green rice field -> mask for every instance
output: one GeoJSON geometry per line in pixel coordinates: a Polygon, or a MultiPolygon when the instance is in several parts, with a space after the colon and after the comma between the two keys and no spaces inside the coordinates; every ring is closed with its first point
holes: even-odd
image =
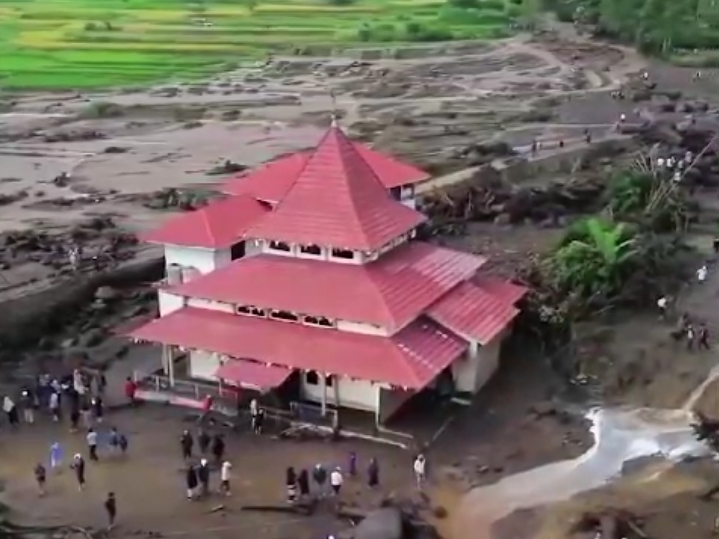
{"type": "Polygon", "coordinates": [[[137,86],[154,82],[195,80],[239,65],[244,61],[266,57],[271,52],[325,53],[336,47],[385,43],[389,45],[408,42],[497,37],[506,35],[513,5],[500,0],[478,0],[474,9],[454,8],[442,0],[271,0],[267,2],[247,0],[0,0],[0,89],[86,89],[117,86],[137,86]]]}

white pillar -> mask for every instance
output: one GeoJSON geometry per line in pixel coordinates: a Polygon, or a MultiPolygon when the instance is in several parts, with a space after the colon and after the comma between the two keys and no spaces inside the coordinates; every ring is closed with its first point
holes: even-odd
{"type": "Polygon", "coordinates": [[[174,351],[172,347],[167,347],[167,356],[168,374],[170,387],[174,387],[175,378],[174,377],[174,351]]]}
{"type": "Polygon", "coordinates": [[[321,414],[323,418],[326,415],[327,407],[327,392],[326,375],[323,373],[318,373],[321,380],[322,397],[321,400],[321,414]]]}

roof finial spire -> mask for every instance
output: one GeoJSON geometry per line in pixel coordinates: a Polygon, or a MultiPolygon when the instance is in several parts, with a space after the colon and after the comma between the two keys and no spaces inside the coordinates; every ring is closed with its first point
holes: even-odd
{"type": "Polygon", "coordinates": [[[338,127],[338,120],[336,102],[334,91],[330,87],[329,93],[332,103],[332,111],[330,116],[331,120],[331,127],[334,128],[338,127]]]}

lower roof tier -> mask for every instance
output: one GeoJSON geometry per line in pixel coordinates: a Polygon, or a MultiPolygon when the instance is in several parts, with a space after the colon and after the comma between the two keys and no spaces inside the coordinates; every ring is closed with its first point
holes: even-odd
{"type": "Polygon", "coordinates": [[[469,343],[425,318],[414,322],[392,337],[386,337],[345,332],[333,329],[314,328],[290,323],[230,314],[211,310],[187,307],[157,319],[129,333],[135,339],[213,352],[241,359],[249,359],[274,365],[389,384],[397,387],[421,389],[427,385],[466,351],[469,343]]]}
{"type": "Polygon", "coordinates": [[[211,273],[167,290],[171,294],[234,304],[288,311],[301,314],[375,325],[394,331],[415,319],[428,307],[459,284],[475,275],[486,259],[476,255],[443,248],[421,242],[410,242],[365,265],[344,264],[263,254],[241,259],[211,273]]]}

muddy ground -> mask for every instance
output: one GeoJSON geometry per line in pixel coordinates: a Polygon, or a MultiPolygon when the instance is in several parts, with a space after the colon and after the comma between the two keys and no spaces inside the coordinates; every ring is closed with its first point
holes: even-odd
{"type": "MultiPolygon", "coordinates": [[[[148,228],[174,212],[163,189],[179,189],[189,207],[200,202],[227,176],[218,169],[226,159],[251,167],[282,153],[311,146],[324,131],[334,108],[350,134],[418,165],[442,177],[474,164],[468,156],[477,144],[503,141],[526,157],[533,139],[543,143],[537,159],[567,150],[583,147],[585,129],[598,141],[624,139],[614,128],[621,113],[637,124],[660,104],[613,99],[611,94],[647,64],[628,49],[581,41],[563,33],[517,38],[486,44],[457,44],[403,48],[396,58],[378,58],[378,51],[358,51],[357,59],[276,58],[270,64],[227,74],[202,84],[163,86],[148,91],[128,90],[120,93],[12,96],[12,111],[0,115],[0,201],[0,227],[3,231],[0,299],[21,295],[73,276],[65,248],[79,233],[87,247],[90,274],[97,255],[109,266],[160,253],[124,239],[115,251],[116,237],[148,228]],[[15,230],[47,233],[43,247],[11,248],[6,238],[15,230]],[[91,233],[96,218],[113,223],[91,233]]],[[[588,447],[586,425],[578,419],[582,409],[562,399],[564,389],[536,352],[518,349],[509,355],[492,387],[469,409],[462,412],[432,450],[437,472],[436,495],[450,510],[457,496],[466,489],[548,461],[576,456],[588,447]]],[[[691,354],[670,347],[668,332],[653,316],[639,316],[610,330],[608,364],[620,382],[610,396],[615,402],[666,407],[681,405],[715,362],[713,353],[691,354]]],[[[174,465],[164,463],[161,451],[173,452],[183,422],[177,416],[158,416],[123,413],[116,421],[137,436],[137,478],[156,468],[159,475],[147,480],[148,493],[158,505],[123,502],[130,528],[186,535],[236,533],[246,517],[206,515],[206,505],[178,524],[178,508],[186,506],[174,465]],[[153,424],[163,420],[164,433],[153,424]]],[[[104,291],[65,328],[24,351],[25,371],[66,358],[82,358],[98,364],[127,362],[135,353],[109,330],[129,317],[153,315],[152,288],[142,287],[119,291],[104,291]]],[[[264,499],[281,498],[281,478],[284,465],[312,463],[317,457],[336,462],[350,446],[305,445],[284,447],[283,442],[249,441],[238,439],[238,481],[264,499]],[[246,448],[254,457],[248,479],[242,479],[246,448]]],[[[561,228],[483,223],[470,226],[466,235],[440,238],[445,243],[468,250],[491,253],[499,266],[547,249],[561,233],[561,228]]],[[[66,477],[61,481],[68,493],[33,505],[30,465],[44,450],[21,455],[4,446],[2,464],[9,492],[39,517],[45,514],[70,514],[80,522],[97,523],[99,502],[79,502],[66,477]]],[[[716,72],[708,72],[700,82],[691,82],[693,72],[654,64],[649,67],[660,88],[706,99],[719,95],[716,72]]],[[[268,521],[250,519],[254,537],[297,537],[335,530],[336,522],[304,520],[276,526],[268,521]]],[[[411,492],[406,453],[382,450],[383,464],[392,470],[386,491],[411,492]]],[[[132,465],[112,463],[99,476],[100,490],[112,488],[128,499],[138,490],[132,475],[114,468],[132,465]]],[[[708,319],[719,293],[719,280],[712,279],[711,290],[686,295],[685,307],[708,319]]],[[[52,429],[22,435],[42,449],[61,433],[52,429]]],[[[569,178],[571,174],[552,171],[525,179],[535,185],[569,178]]],[[[696,240],[706,249],[707,237],[696,240]]],[[[362,448],[363,458],[375,450],[362,448]]]]}

